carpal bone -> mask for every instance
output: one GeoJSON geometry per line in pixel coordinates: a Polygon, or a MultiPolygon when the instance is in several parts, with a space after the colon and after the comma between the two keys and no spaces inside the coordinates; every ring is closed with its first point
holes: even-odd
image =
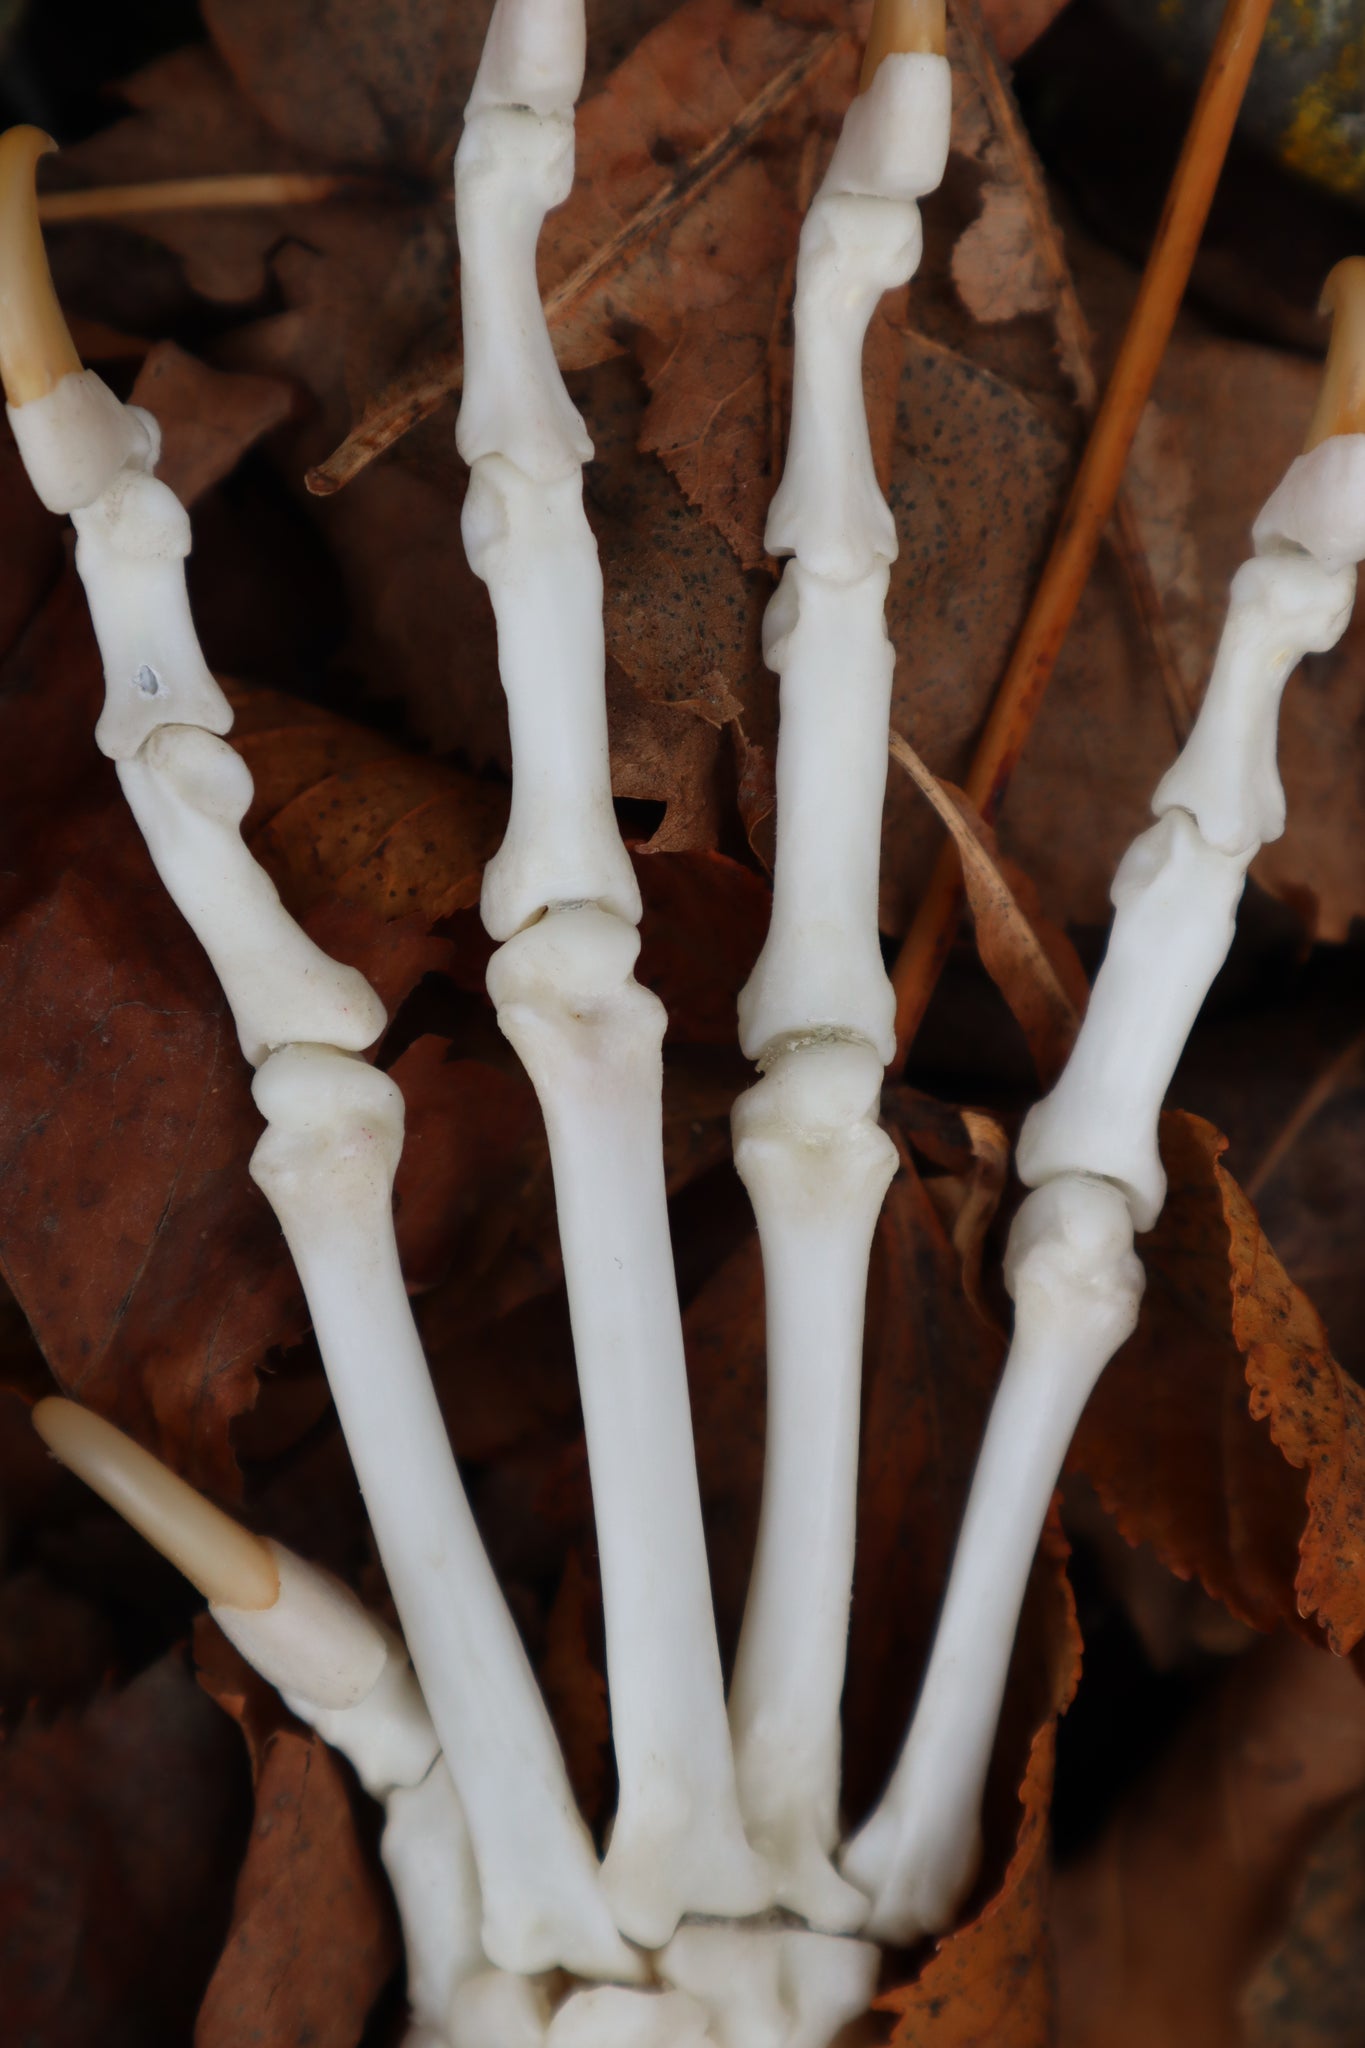
{"type": "Polygon", "coordinates": [[[166,888],[208,954],[231,1006],[245,1058],[258,1067],[276,1047],[310,1041],[359,1052],[378,1037],[387,1019],[378,997],[359,972],[330,958],[293,922],[281,903],[274,885],[243,843],[239,828],[254,791],[247,765],[226,742],[193,726],[161,725],[152,733],[135,759],[117,762],[119,780],[166,888]]]}
{"type": "Polygon", "coordinates": [[[1116,912],[1108,947],[1069,1063],[1050,1095],[1028,1113],[1018,1142],[1017,1169],[1030,1188],[1063,1174],[1090,1174],[1115,1182],[1126,1192],[1138,1230],[1152,1229],[1164,1203],[1166,1184],[1156,1137],[1161,1106],[1190,1030],[1230,945],[1250,851],[1232,856],[1209,846],[1186,811],[1173,808],[1130,846],[1115,875],[1111,896],[1116,912]]]}
{"type": "Polygon", "coordinates": [[[441,2041],[447,2042],[458,1988],[466,1981],[487,1968],[480,1941],[481,1902],[477,1874],[463,1810],[446,1761],[440,1755],[418,1784],[396,1788],[387,1798],[379,1851],[393,1890],[403,1935],[409,2009],[415,2021],[431,2027],[441,2041]]]}
{"type": "Polygon", "coordinates": [[[880,562],[855,584],[835,584],[789,561],[764,619],[764,659],[781,677],[781,738],[776,767],[776,852],[772,914],[764,947],[739,1001],[740,1043],[747,1056],[756,1060],[783,1039],[830,1029],[863,1037],[886,1064],[895,1051],[895,998],[883,963],[878,932],[879,863],[894,652],[883,624],[890,565],[880,562]]]}
{"type": "Polygon", "coordinates": [[[697,1925],[681,1929],[657,1960],[661,1981],[691,1995],[704,2009],[715,2048],[829,2048],[845,2026],[865,2013],[875,1992],[880,1958],[875,1945],[789,1928],[731,1928],[697,1925]]]}
{"type": "Polygon", "coordinates": [[[383,1632],[347,1585],[277,1544],[267,1542],[279,1574],[279,1595],[272,1607],[244,1609],[213,1601],[210,1610],[222,1631],[253,1667],[281,1692],[295,1694],[313,1708],[345,1713],[358,1707],[374,1690],[391,1655],[383,1632]]]}
{"type": "Polygon", "coordinates": [[[951,129],[952,85],[950,67],[941,56],[925,52],[893,52],[881,58],[869,87],[849,107],[820,193],[876,197],[894,201],[912,201],[937,189],[946,168],[951,129]]]}
{"type": "Polygon", "coordinates": [[[735,1163],[753,1204],[762,1248],[766,1291],[768,1380],[765,1467],[757,1546],[729,1702],[741,1804],[748,1832],[776,1875],[778,1901],[831,1933],[852,1931],[866,1918],[867,1900],[839,1878],[828,1859],[837,1839],[840,1774],[840,1706],[853,1564],[864,1299],[871,1237],[897,1162],[896,1148],[876,1123],[883,1062],[866,1044],[808,1043],[783,1053],[734,1108],[735,1163]]]}
{"type": "Polygon", "coordinates": [[[507,700],[515,769],[510,816],[504,842],[484,873],[481,911],[491,936],[508,939],[553,903],[597,901],[631,924],[642,914],[639,887],[616,825],[612,799],[604,682],[605,668],[601,571],[595,542],[585,515],[579,470],[550,484],[533,481],[502,456],[488,455],[474,463],[461,525],[470,565],[488,587],[497,623],[500,669],[507,700]]]}
{"type": "Polygon", "coordinates": [[[1132,1245],[1133,1221],[1120,1189],[1070,1172],[1029,1195],[1015,1219],[1006,1256],[1005,1280],[1016,1306],[1012,1343],[977,1465],[928,1668],[905,1747],[883,1798],[843,1855],[843,1870],[874,1898],[866,1932],[887,1941],[908,1942],[946,1928],[974,1879],[980,1850],[980,1807],[1023,1594],[1055,1481],[1083,1405],[1104,1367],[1135,1327],[1145,1277],[1132,1245]]]}
{"type": "Polygon", "coordinates": [[[575,1992],[557,2011],[545,2037],[546,2048],[718,2048],[707,2028],[705,2009],[696,2001],[677,1991],[631,1991],[608,1986],[575,1992]]]}
{"type": "Polygon", "coordinates": [[[1314,557],[1330,571],[1365,559],[1365,433],[1335,434],[1296,459],[1262,509],[1253,527],[1253,542],[1258,555],[1298,547],[1314,557]]]}
{"type": "Polygon", "coordinates": [[[769,510],[765,543],[770,554],[795,554],[807,571],[835,582],[851,583],[869,576],[878,563],[894,561],[898,548],[893,517],[876,480],[862,388],[861,359],[864,335],[882,293],[909,280],[918,263],[923,243],[918,210],[912,203],[835,193],[815,200],[801,231],[794,312],[795,342],[791,423],[784,473],[769,510]]]}
{"type": "Polygon", "coordinates": [[[300,1275],[334,1397],[425,1700],[458,1786],[473,1839],[482,1895],[484,1953],[500,1967],[529,1974],[559,1964],[586,1974],[631,1977],[639,1968],[612,1925],[590,1841],[574,1807],[555,1736],[464,1496],[408,1304],[392,1231],[391,1188],[402,1144],[402,1097],[389,1077],[328,1047],[295,1045],[272,1055],[255,1077],[254,1097],[269,1126],[252,1157],[251,1172],[279,1218],[300,1275]]]}
{"type": "Polygon", "coordinates": [[[583,81],[586,56],[586,25],[582,0],[496,0],[467,109],[471,114],[489,106],[527,108],[539,116],[557,114],[571,118],[583,81]]]}
{"type": "Polygon", "coordinates": [[[620,1800],[602,1875],[621,1929],[653,1947],[671,1935],[683,1911],[743,1915],[768,1905],[772,1887],[740,1824],[711,1603],[663,1177],[661,1126],[663,1007],[632,978],[640,940],[634,928],[597,907],[555,911],[508,942],[489,963],[488,985],[501,1025],[536,1087],[547,1127],[588,1448],[603,1585],[609,1685],[620,1800]]]}
{"type": "Polygon", "coordinates": [[[21,458],[38,497],[50,512],[67,515],[94,503],[125,467],[150,471],[160,450],[148,428],[146,414],[122,404],[93,370],[76,370],[66,375],[45,395],[5,408],[21,458]]]}
{"type": "Polygon", "coordinates": [[[534,480],[548,482],[573,475],[593,453],[582,419],[565,390],[539,300],[535,252],[545,213],[568,197],[573,181],[574,131],[572,120],[500,106],[487,106],[469,115],[455,158],[456,221],[461,260],[464,367],[456,446],[467,464],[498,453],[534,480]]]}
{"type": "Polygon", "coordinates": [[[442,2048],[475,2048],[543,2048],[549,2019],[549,2003],[544,1987],[537,1981],[502,1971],[485,1970],[465,1979],[459,1986],[452,2001],[448,2029],[442,2036],[442,2048]]]}
{"type": "Polygon", "coordinates": [[[1233,577],[1229,611],[1200,713],[1181,754],[1159,784],[1151,808],[1158,817],[1179,806],[1192,815],[1204,840],[1229,856],[1253,855],[1258,846],[1280,838],[1285,826],[1285,800],[1277,764],[1277,726],[1281,696],[1290,675],[1305,654],[1325,652],[1342,636],[1351,613],[1356,579],[1353,565],[1328,572],[1309,556],[1277,554],[1246,561],[1233,577]]]}
{"type": "Polygon", "coordinates": [[[123,470],[93,503],[72,513],[77,535],[76,562],[86,593],[105,672],[106,702],[94,734],[101,751],[118,762],[134,757],[157,728],[170,724],[199,727],[219,735],[229,731],[234,714],[204,661],[190,613],[183,563],[191,549],[190,521],[184,507],[166,485],[138,469],[123,470]]]}

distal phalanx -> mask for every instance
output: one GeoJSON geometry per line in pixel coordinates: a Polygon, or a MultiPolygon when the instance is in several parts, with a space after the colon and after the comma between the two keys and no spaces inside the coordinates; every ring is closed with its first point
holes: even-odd
{"type": "Polygon", "coordinates": [[[535,1082],[549,1134],[601,1557],[619,1807],[603,1863],[575,1810],[555,1735],[470,1515],[411,1319],[393,1241],[390,1191],[402,1140],[402,1096],[364,1057],[386,1021],[372,990],[298,931],[239,838],[251,778],[223,737],[231,715],[198,653],[184,593],[188,520],[155,471],[157,428],[78,365],[50,292],[32,202],[33,130],[5,138],[0,195],[11,272],[0,349],[15,436],[41,498],[72,518],[110,694],[99,728],[159,871],[223,979],[267,1127],[251,1165],[292,1249],[404,1633],[401,1644],[322,1573],[238,1530],[96,1418],[54,1401],[36,1414],[48,1442],[187,1570],[240,1650],[354,1766],[386,1811],[384,1846],[407,1941],[413,2046],[583,2042],[820,2048],[868,2005],[879,1961],[873,1944],[945,1927],[973,1878],[980,1794],[1029,1558],[1079,1402],[1134,1320],[1142,1281],[1131,1238],[1161,1207],[1154,1121],[1178,1051],[1225,948],[1248,859],[1283,823],[1273,752],[1277,696],[1299,655],[1343,630],[1365,535],[1365,440],[1353,409],[1360,278],[1348,267],[1320,431],[1257,524],[1257,558],[1241,572],[1203,716],[1116,884],[1116,932],[1072,1066],[1026,1129],[1020,1167],[1030,1186],[1006,1264],[1018,1323],[920,1707],[886,1799],[840,1857],[838,1715],[852,1567],[860,1347],[868,1245],[895,1158],[875,1116],[894,1018],[877,935],[877,859],[892,663],[882,612],[897,537],[873,473],[861,388],[862,336],[881,292],[910,278],[920,254],[917,200],[939,183],[948,144],[950,94],[939,0],[879,0],[863,82],[801,234],[791,442],[767,537],[787,563],[765,623],[765,656],[782,681],[772,932],[740,1006],[741,1041],[762,1075],[735,1108],[736,1159],[758,1215],[768,1289],[769,1431],[758,1549],[727,1716],[710,1602],[660,1156],[661,1005],[633,979],[640,899],[611,811],[600,570],[581,499],[588,435],[561,382],[536,292],[535,247],[545,213],[568,196],[584,49],[582,0],[497,0],[456,161],[466,363],[458,442],[471,470],[463,537],[493,603],[515,755],[511,824],[483,887],[497,1017],[535,1082]]]}

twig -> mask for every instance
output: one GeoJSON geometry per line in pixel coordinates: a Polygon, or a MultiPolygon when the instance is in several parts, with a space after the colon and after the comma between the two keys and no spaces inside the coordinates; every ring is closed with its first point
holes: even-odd
{"type": "Polygon", "coordinates": [[[1365,1031],[1348,1043],[1313,1079],[1243,1185],[1247,1196],[1255,1201],[1273,1178],[1307,1127],[1360,1066],[1365,1052],[1365,1031]]]}
{"type": "MultiPolygon", "coordinates": [[[[751,100],[727,131],[681,167],[677,175],[621,226],[544,298],[544,312],[551,331],[594,285],[632,256],[637,248],[687,210],[740,156],[758,132],[822,71],[844,38],[836,31],[819,34],[751,100]]],[[[341,489],[462,386],[463,354],[448,350],[425,361],[375,397],[358,424],[330,456],[306,473],[305,484],[313,495],[330,495],[341,489]]]]}
{"type": "Polygon", "coordinates": [[[44,193],[38,200],[39,219],[46,226],[148,213],[268,208],[322,202],[355,185],[356,179],[332,173],[243,173],[44,193]]]}
{"type": "MultiPolygon", "coordinates": [[[[1229,0],[1118,357],[1039,584],[971,765],[964,789],[986,820],[993,821],[1028,736],[1115,501],[1133,438],[1171,332],[1268,15],[1270,0],[1229,0]]],[[[944,849],[894,968],[899,1058],[903,1063],[954,937],[961,890],[954,853],[944,849]]]]}

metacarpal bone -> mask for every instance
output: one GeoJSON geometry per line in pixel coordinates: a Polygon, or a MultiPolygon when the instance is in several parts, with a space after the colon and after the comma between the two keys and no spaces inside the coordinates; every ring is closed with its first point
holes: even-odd
{"type": "Polygon", "coordinates": [[[1015,1302],[1014,1336],[981,1451],[923,1686],[905,1746],[883,1798],[844,1853],[843,1870],[874,1898],[866,1932],[884,1941],[907,1942],[946,1929],[975,1877],[980,1841],[980,1808],[1023,1595],[1055,1481],[1084,1403],[1104,1367],[1135,1326],[1145,1277],[1132,1245],[1133,1221],[1121,1190],[1096,1180],[1068,1174],[1029,1195],[1014,1221],[1006,1257],[1006,1281],[1015,1302]]]}
{"type": "Polygon", "coordinates": [[[1305,654],[1325,652],[1339,640],[1351,615],[1356,579],[1352,565],[1329,572],[1310,556],[1281,554],[1254,558],[1241,566],[1232,580],[1230,607],[1199,716],[1181,754],[1160,782],[1151,805],[1156,817],[1177,806],[1192,814],[1204,840],[1228,855],[1253,854],[1259,845],[1279,839],[1285,824],[1285,800],[1277,764],[1277,726],[1280,702],[1287,679],[1305,654]]]}
{"type": "Polygon", "coordinates": [[[950,66],[941,55],[903,52],[884,55],[868,88],[850,104],[820,194],[868,195],[910,202],[936,189],[942,180],[950,143],[952,88],[950,66]]]}
{"type": "Polygon", "coordinates": [[[491,936],[506,939],[554,903],[598,901],[632,924],[642,913],[638,883],[619,834],[613,810],[604,686],[605,663],[601,571],[595,542],[584,512],[579,471],[550,483],[534,482],[501,456],[487,455],[473,465],[461,527],[471,567],[488,586],[497,622],[500,672],[506,694],[515,767],[509,823],[503,843],[485,871],[480,909],[491,936]]]}
{"type": "Polygon", "coordinates": [[[528,476],[544,483],[573,474],[592,456],[592,444],[582,420],[565,389],[539,299],[535,254],[544,215],[568,197],[573,181],[574,131],[570,118],[490,105],[469,114],[455,157],[456,222],[461,261],[464,367],[456,446],[466,462],[501,453],[528,476]]]}
{"type": "Polygon", "coordinates": [[[419,1784],[394,1790],[386,1800],[380,1854],[393,1890],[402,1929],[410,2013],[445,2037],[456,1993],[462,1983],[487,1968],[480,1941],[481,1901],[475,1862],[461,1803],[444,1756],[438,1756],[419,1784]]]}
{"type": "Polygon", "coordinates": [[[359,971],[330,958],[300,929],[284,908],[273,883],[245,846],[239,828],[254,791],[248,766],[226,742],[194,726],[161,725],[152,733],[135,759],[117,762],[120,782],[164,884],[211,960],[233,1013],[244,1055],[256,1067],[278,1046],[311,1041],[358,1052],[371,1044],[384,1028],[386,1011],[359,971]]]}
{"type": "Polygon", "coordinates": [[[1294,460],[1258,516],[1253,527],[1253,542],[1259,555],[1292,548],[1303,548],[1328,571],[1365,560],[1365,433],[1334,434],[1294,460]]]}
{"type": "Polygon", "coordinates": [[[771,921],[763,949],[739,1000],[740,1043],[748,1058],[757,1060],[784,1038],[830,1029],[865,1038],[885,1065],[895,1051],[895,1000],[878,941],[879,862],[894,654],[883,620],[890,565],[880,561],[858,583],[836,584],[789,561],[764,619],[764,660],[781,676],[781,732],[776,771],[776,861],[771,921]]]}
{"type": "Polygon", "coordinates": [[[184,507],[164,483],[136,469],[125,469],[94,503],[71,514],[77,534],[76,562],[86,593],[105,673],[106,701],[94,733],[100,750],[118,762],[135,757],[154,729],[169,724],[195,726],[222,735],[231,728],[233,713],[204,660],[190,614],[183,564],[191,549],[190,521],[184,507]]]}
{"type": "Polygon", "coordinates": [[[535,1084],[547,1128],[587,1441],[603,1587],[609,1690],[621,1798],[602,1875],[623,1932],[650,1947],[667,1940],[684,1911],[745,1915],[769,1904],[772,1887],[740,1824],[701,1518],[661,1151],[662,1005],[632,979],[640,939],[634,927],[592,905],[552,913],[502,946],[489,965],[487,981],[500,1023],[535,1084]]]}
{"type": "Polygon", "coordinates": [[[854,1553],[863,1321],[869,1252],[878,1214],[898,1161],[894,1145],[876,1123],[883,1063],[869,1045],[833,1041],[801,1044],[782,1055],[734,1106],[735,1163],[754,1206],[762,1249],[767,1307],[768,1394],[764,1476],[756,1553],[729,1699],[741,1808],[750,1837],[776,1874],[778,1902],[829,1932],[848,1932],[863,1924],[868,1901],[839,1878],[828,1858],[837,1838],[840,1773],[840,1717],[854,1553]]]}
{"type": "Polygon", "coordinates": [[[487,106],[526,107],[538,115],[559,114],[570,117],[583,83],[586,54],[586,24],[583,0],[496,0],[467,109],[471,114],[487,106]]]}
{"type": "Polygon", "coordinates": [[[897,555],[896,527],[875,475],[862,387],[862,349],[867,326],[883,292],[908,280],[917,266],[923,242],[919,214],[913,202],[834,194],[816,199],[801,231],[794,313],[795,339],[791,425],[784,474],[769,510],[765,544],[772,555],[796,554],[807,571],[840,583],[857,581],[897,555]]]}
{"type": "MultiPolygon", "coordinates": [[[[428,1774],[439,1753],[439,1742],[403,1643],[383,1629],[389,1655],[372,1690],[353,1706],[333,1710],[283,1684],[278,1687],[288,1707],[349,1758],[364,1789],[375,1799],[385,1801],[396,1788],[419,1785],[428,1774]]],[[[243,1637],[233,1638],[248,1655],[243,1637]]],[[[215,1616],[223,1627],[220,1611],[214,1608],[215,1616]]]]}
{"type": "Polygon", "coordinates": [[[1117,1183],[1128,1196],[1137,1229],[1152,1228],[1164,1202],[1166,1182],[1158,1150],[1158,1121],[1164,1097],[1190,1030],[1230,945],[1250,852],[1228,855],[1208,845],[1187,812],[1174,808],[1129,846],[1110,890],[1116,913],[1105,957],[1068,1065],[1050,1095],[1028,1112],[1016,1153],[1019,1176],[1031,1188],[1062,1174],[1091,1174],[1117,1183]]]}
{"type": "Polygon", "coordinates": [[[484,1953],[500,1967],[529,1974],[559,1964],[584,1974],[632,1977],[639,1968],[612,1925],[590,1840],[574,1806],[554,1732],[464,1495],[409,1306],[393,1235],[390,1195],[404,1128],[401,1093],[387,1076],[328,1047],[296,1045],[274,1054],[255,1076],[254,1097],[269,1125],[251,1161],[251,1174],[275,1208],[299,1272],[335,1401],[422,1692],[460,1792],[475,1849],[482,1895],[484,1953]]]}

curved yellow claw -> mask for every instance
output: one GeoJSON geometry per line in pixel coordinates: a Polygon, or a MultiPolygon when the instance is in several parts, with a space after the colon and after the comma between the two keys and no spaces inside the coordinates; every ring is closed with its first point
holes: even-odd
{"type": "Polygon", "coordinates": [[[868,91],[883,59],[889,55],[911,53],[944,55],[946,51],[946,25],[945,0],[876,0],[859,87],[860,93],[868,91]]]}
{"type": "Polygon", "coordinates": [[[58,1396],[38,1400],[32,1411],[32,1422],[47,1447],[154,1546],[212,1603],[256,1612],[273,1607],[279,1596],[279,1572],[269,1547],[200,1494],[174,1472],[96,1413],[58,1396]]]}
{"type": "Polygon", "coordinates": [[[15,407],[46,395],[64,376],[82,367],[61,311],[51,279],[38,215],[35,178],[37,159],[57,147],[50,137],[36,127],[23,125],[0,134],[0,376],[8,403],[15,407]]]}
{"type": "Polygon", "coordinates": [[[1304,446],[1307,452],[1334,435],[1365,433],[1365,257],[1350,257],[1338,263],[1326,277],[1319,309],[1334,316],[1322,382],[1304,446]]]}

